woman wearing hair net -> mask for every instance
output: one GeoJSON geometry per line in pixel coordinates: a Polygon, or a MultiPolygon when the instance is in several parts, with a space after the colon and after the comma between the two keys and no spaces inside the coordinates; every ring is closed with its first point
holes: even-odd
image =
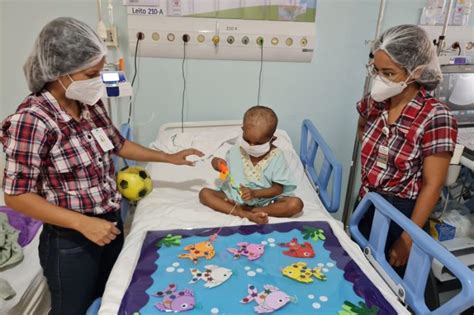
{"type": "MultiPolygon", "coordinates": [[[[413,25],[400,25],[387,30],[375,42],[372,47],[373,61],[368,66],[369,72],[374,79],[370,94],[360,101],[357,106],[359,114],[359,136],[361,143],[362,185],[359,196],[360,198],[370,191],[374,191],[380,194],[421,228],[425,227],[427,220],[439,198],[447,173],[450,160],[455,147],[457,134],[457,123],[446,106],[431,96],[430,92],[436,88],[442,77],[434,46],[423,29],[413,25]]],[[[392,222],[389,229],[386,247],[387,260],[401,275],[404,271],[412,243],[410,237],[392,222]]],[[[373,209],[371,209],[360,223],[361,232],[368,237],[372,223],[373,209]]]]}
{"type": "Polygon", "coordinates": [[[15,210],[45,222],[40,238],[39,257],[51,292],[52,314],[83,314],[94,299],[102,295],[106,281],[123,244],[122,224],[119,212],[121,197],[117,190],[111,154],[116,154],[125,159],[171,163],[181,165],[192,165],[185,157],[193,154],[202,155],[198,150],[189,149],[171,155],[159,151],[151,150],[124,139],[113,125],[100,99],[104,94],[104,87],[99,76],[105,62],[106,48],[98,36],[88,25],[72,18],[58,18],[47,24],[40,33],[31,54],[25,63],[24,70],[31,94],[24,100],[15,113],[6,118],[0,130],[0,138],[6,154],[3,188],[6,204],[15,210]]]}

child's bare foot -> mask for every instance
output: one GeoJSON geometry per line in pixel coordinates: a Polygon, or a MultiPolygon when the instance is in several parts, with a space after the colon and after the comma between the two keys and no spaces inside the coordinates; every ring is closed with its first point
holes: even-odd
{"type": "Polygon", "coordinates": [[[254,213],[259,213],[263,212],[267,214],[268,216],[268,212],[266,211],[266,207],[252,207],[254,208],[250,208],[249,210],[254,213]]]}
{"type": "Polygon", "coordinates": [[[267,224],[269,220],[268,218],[268,214],[265,212],[256,212],[252,211],[247,213],[246,217],[251,221],[258,224],[267,224]]]}

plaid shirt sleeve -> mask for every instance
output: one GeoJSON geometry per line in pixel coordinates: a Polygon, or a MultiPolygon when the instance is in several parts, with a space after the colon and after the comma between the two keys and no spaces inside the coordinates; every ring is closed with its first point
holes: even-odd
{"type": "Polygon", "coordinates": [[[428,120],[424,130],[422,149],[423,151],[423,156],[429,156],[437,153],[446,152],[453,152],[456,144],[457,136],[457,122],[448,109],[444,108],[437,108],[435,111],[433,116],[428,120]]]}
{"type": "Polygon", "coordinates": [[[119,131],[113,124],[109,117],[107,116],[108,121],[109,119],[109,124],[107,130],[109,137],[114,145],[114,149],[113,150],[114,154],[118,154],[119,150],[120,151],[124,144],[126,140],[120,133],[119,131]]]}
{"type": "Polygon", "coordinates": [[[126,140],[120,133],[120,131],[116,128],[108,115],[102,102],[101,102],[97,105],[99,114],[104,121],[106,126],[106,132],[114,146],[113,153],[116,154],[120,151],[124,144],[126,140]]]}
{"type": "Polygon", "coordinates": [[[46,157],[47,153],[47,142],[48,128],[44,122],[33,114],[26,112],[14,114],[3,122],[1,139],[6,157],[6,162],[4,171],[3,190],[6,194],[17,195],[29,192],[37,192],[36,186],[39,175],[42,162],[46,157]]]}
{"type": "Polygon", "coordinates": [[[358,112],[362,118],[363,118],[367,119],[368,115],[368,109],[369,107],[367,106],[368,102],[368,98],[366,97],[363,98],[363,99],[358,102],[356,107],[358,112]]]}

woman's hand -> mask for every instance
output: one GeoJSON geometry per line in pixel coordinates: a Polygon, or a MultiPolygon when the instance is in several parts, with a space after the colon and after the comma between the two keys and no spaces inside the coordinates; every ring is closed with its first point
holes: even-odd
{"type": "MultiPolygon", "coordinates": [[[[425,157],[423,163],[423,182],[421,190],[417,198],[415,207],[411,216],[412,221],[421,228],[425,225],[430,215],[432,210],[437,202],[442,188],[444,185],[448,170],[451,157],[450,152],[441,152],[425,157]]],[[[412,240],[406,232],[403,232],[398,240],[395,241],[389,252],[389,263],[395,267],[404,266],[407,262],[412,244],[412,240]]]]}
{"type": "Polygon", "coordinates": [[[204,155],[201,151],[194,149],[186,149],[173,154],[170,154],[169,157],[168,162],[172,164],[179,165],[186,165],[193,166],[194,162],[186,160],[187,157],[193,155],[200,157],[204,156],[204,155]]]}
{"type": "Polygon", "coordinates": [[[93,217],[84,216],[82,217],[78,227],[78,231],[91,241],[100,246],[106,245],[113,241],[121,232],[116,226],[116,223],[110,222],[106,220],[93,217]]]}
{"type": "Polygon", "coordinates": [[[227,167],[227,163],[224,159],[216,157],[212,159],[211,164],[214,169],[215,170],[219,172],[221,171],[220,166],[223,165],[227,167]]]}
{"type": "Polygon", "coordinates": [[[401,267],[406,265],[410,252],[412,244],[412,240],[407,233],[403,232],[399,238],[395,241],[391,248],[389,252],[389,262],[391,266],[397,267],[401,267]]]}
{"type": "Polygon", "coordinates": [[[255,192],[252,190],[242,185],[240,185],[240,188],[241,196],[244,201],[248,201],[254,199],[255,197],[255,192]]]}

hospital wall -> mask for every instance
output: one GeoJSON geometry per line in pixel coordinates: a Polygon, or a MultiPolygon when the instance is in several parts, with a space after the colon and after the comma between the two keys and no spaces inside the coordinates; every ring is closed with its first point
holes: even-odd
{"type": "MultiPolygon", "coordinates": [[[[379,0],[318,0],[316,31],[316,47],[312,63],[264,63],[261,102],[274,108],[280,119],[280,128],[287,130],[298,149],[301,123],[304,118],[311,119],[323,135],[344,167],[343,190],[344,194],[348,174],[357,119],[355,104],[362,94],[369,49],[366,42],[374,37],[379,0]]],[[[1,74],[0,78],[1,96],[0,119],[12,113],[28,92],[22,69],[23,64],[33,45],[35,39],[41,28],[51,19],[61,16],[72,16],[95,26],[97,22],[96,1],[92,0],[73,1],[69,0],[26,1],[21,0],[0,0],[1,23],[0,42],[1,74]]],[[[256,104],[259,62],[200,60],[188,60],[186,66],[187,90],[185,120],[190,121],[241,119],[243,112],[250,106],[256,104]]],[[[162,123],[180,120],[182,84],[181,69],[181,60],[169,59],[139,58],[138,90],[134,114],[136,140],[146,146],[152,141],[162,123]]],[[[404,23],[417,23],[424,0],[388,0],[383,28],[404,23]]],[[[128,57],[126,12],[121,0],[114,0],[116,24],[120,31],[119,38],[121,53],[128,57]]],[[[115,123],[126,122],[127,102],[114,102],[112,113],[115,123]]],[[[128,76],[132,76],[133,58],[126,57],[128,76]]]]}

